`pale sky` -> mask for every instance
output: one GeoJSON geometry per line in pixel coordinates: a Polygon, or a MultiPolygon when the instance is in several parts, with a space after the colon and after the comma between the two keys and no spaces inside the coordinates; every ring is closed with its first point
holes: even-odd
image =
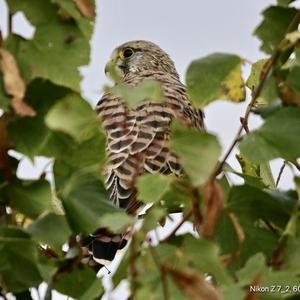
{"type": "MultiPolygon", "coordinates": [[[[101,96],[103,85],[108,82],[104,74],[104,67],[113,49],[120,44],[127,41],[137,39],[150,40],[160,45],[173,59],[183,81],[185,72],[189,64],[193,60],[214,52],[223,52],[237,54],[252,62],[266,56],[259,51],[259,40],[251,34],[261,20],[261,10],[276,1],[268,0],[250,0],[246,1],[236,0],[213,0],[209,1],[197,0],[153,0],[149,1],[143,0],[97,0],[97,17],[96,26],[92,42],[92,53],[90,66],[82,68],[84,76],[82,87],[83,93],[94,107],[101,96]]],[[[239,119],[245,110],[245,104],[234,104],[223,101],[218,101],[206,107],[206,126],[210,132],[217,133],[225,150],[231,142],[239,126],[239,119]]],[[[41,169],[48,162],[44,159],[38,159],[35,167],[25,158],[19,169],[19,175],[25,178],[36,178],[40,175],[41,169]]],[[[19,15],[13,19],[15,31],[26,37],[30,37],[34,30],[25,22],[23,16],[19,15]]],[[[286,189],[294,186],[291,173],[287,167],[279,187],[286,189]]],[[[0,26],[3,32],[6,32],[7,11],[4,5],[4,0],[0,0],[0,26]]],[[[261,122],[259,117],[251,117],[249,129],[256,128],[261,122]]],[[[119,300],[125,299],[123,293],[119,292],[104,299],[119,300]]],[[[274,173],[277,177],[282,161],[278,160],[273,163],[274,173]]],[[[233,155],[229,161],[234,167],[239,168],[233,155]]],[[[56,294],[53,299],[67,299],[56,294]]],[[[244,71],[245,75],[249,74],[249,67],[246,66],[244,71]]],[[[235,177],[232,177],[237,182],[242,182],[235,177]]]]}

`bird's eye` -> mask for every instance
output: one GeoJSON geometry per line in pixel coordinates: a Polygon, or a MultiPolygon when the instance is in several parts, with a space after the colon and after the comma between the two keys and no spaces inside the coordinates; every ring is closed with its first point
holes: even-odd
{"type": "Polygon", "coordinates": [[[135,51],[131,48],[125,48],[125,49],[121,51],[120,55],[121,59],[128,59],[133,56],[134,52],[135,51]]]}

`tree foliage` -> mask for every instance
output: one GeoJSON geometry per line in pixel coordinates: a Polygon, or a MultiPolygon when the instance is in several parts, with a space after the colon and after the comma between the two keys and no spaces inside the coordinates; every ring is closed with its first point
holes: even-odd
{"type": "MultiPolygon", "coordinates": [[[[300,150],[300,34],[298,30],[300,11],[292,6],[294,1],[279,0],[277,4],[265,9],[262,21],[254,32],[261,42],[261,50],[268,54],[267,58],[253,63],[250,77],[246,81],[242,75],[243,58],[239,55],[216,53],[193,61],[187,70],[186,79],[189,94],[195,106],[202,108],[214,101],[221,99],[237,102],[246,101],[246,89],[251,93],[247,109],[241,119],[241,124],[230,148],[223,151],[217,137],[209,132],[196,132],[177,123],[173,124],[173,136],[169,145],[178,155],[187,174],[181,178],[166,177],[161,175],[142,175],[137,182],[139,197],[146,203],[155,203],[145,214],[140,229],[136,230],[122,262],[113,277],[114,289],[124,279],[129,280],[132,299],[271,299],[298,299],[300,292],[300,221],[299,210],[300,188],[299,164],[300,150]],[[149,233],[165,222],[173,212],[182,212],[183,218],[169,235],[156,244],[149,233]],[[286,165],[293,167],[295,190],[279,190],[277,186],[286,165]],[[226,162],[235,146],[241,151],[237,158],[241,166],[240,170],[235,170],[226,162]],[[276,158],[283,159],[283,167],[278,177],[273,178],[269,162],[276,158]],[[264,121],[260,128],[253,130],[247,125],[250,114],[259,114],[264,121]],[[185,222],[194,223],[195,234],[176,234],[185,222]],[[237,186],[229,180],[229,173],[240,176],[245,182],[237,186]],[[269,287],[265,293],[251,292],[250,286],[269,287]]],[[[76,239],[77,234],[92,232],[101,226],[117,232],[136,222],[120,209],[115,208],[108,200],[102,175],[102,168],[105,161],[105,138],[94,110],[80,93],[81,76],[77,68],[88,63],[95,15],[94,1],[84,0],[30,0],[26,1],[6,0],[11,15],[21,11],[35,28],[34,36],[28,40],[12,32],[0,43],[0,107],[3,113],[0,118],[0,284],[2,297],[11,292],[18,299],[31,299],[30,290],[45,282],[49,285],[44,299],[51,299],[52,289],[79,300],[99,299],[104,292],[101,281],[91,269],[81,264],[81,250],[76,239]],[[40,155],[52,160],[53,181],[46,179],[43,172],[36,181],[19,178],[17,170],[21,160],[12,155],[13,150],[33,160],[40,155]]],[[[123,86],[108,89],[123,96],[131,107],[144,98],[163,100],[158,83],[150,81],[132,89],[123,86]]]]}

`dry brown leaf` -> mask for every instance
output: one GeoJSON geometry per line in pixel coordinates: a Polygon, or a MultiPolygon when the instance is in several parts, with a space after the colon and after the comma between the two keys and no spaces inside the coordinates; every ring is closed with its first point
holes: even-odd
{"type": "MultiPolygon", "coordinates": [[[[261,292],[252,292],[249,288],[249,291],[247,295],[245,296],[244,300],[256,300],[260,299],[261,294],[259,293],[261,292]]],[[[260,286],[261,284],[261,276],[259,273],[254,279],[252,283],[251,282],[251,286],[260,286]]]]}
{"type": "Polygon", "coordinates": [[[0,59],[2,71],[3,73],[4,87],[8,95],[12,96],[12,100],[11,105],[17,114],[21,116],[30,116],[32,117],[36,115],[34,109],[24,102],[24,99],[26,91],[26,85],[22,77],[15,58],[9,51],[3,48],[0,48],[0,59]]]}
{"type": "Polygon", "coordinates": [[[95,17],[96,13],[95,12],[95,7],[91,0],[75,0],[74,1],[77,6],[77,7],[83,16],[88,17],[95,17]]]}
{"type": "Polygon", "coordinates": [[[11,102],[11,105],[16,113],[21,116],[28,116],[33,117],[36,115],[36,111],[30,106],[25,102],[24,103],[23,99],[18,98],[14,97],[11,102]]]}
{"type": "Polygon", "coordinates": [[[216,226],[218,222],[219,217],[223,209],[223,199],[224,197],[223,190],[220,184],[215,180],[210,180],[205,184],[204,189],[204,197],[207,209],[206,213],[204,216],[203,224],[202,229],[202,236],[206,238],[208,238],[212,236],[214,232],[216,226]]]}
{"type": "Polygon", "coordinates": [[[172,277],[175,282],[180,288],[187,297],[192,300],[222,300],[223,297],[219,290],[214,286],[206,281],[203,276],[190,269],[180,269],[182,270],[169,268],[167,270],[172,277]]]}
{"type": "Polygon", "coordinates": [[[222,261],[223,265],[228,266],[240,255],[240,251],[235,252],[237,253],[229,254],[225,254],[220,257],[221,261],[222,261]]]}
{"type": "Polygon", "coordinates": [[[289,87],[286,83],[284,83],[284,82],[280,84],[279,91],[283,102],[289,105],[295,105],[299,107],[300,107],[300,94],[295,91],[289,87]]]}
{"type": "Polygon", "coordinates": [[[1,65],[4,78],[4,86],[7,93],[8,94],[14,97],[16,97],[22,99],[24,98],[26,90],[26,86],[24,81],[21,76],[17,63],[13,55],[7,50],[1,47],[0,51],[1,65]]]}

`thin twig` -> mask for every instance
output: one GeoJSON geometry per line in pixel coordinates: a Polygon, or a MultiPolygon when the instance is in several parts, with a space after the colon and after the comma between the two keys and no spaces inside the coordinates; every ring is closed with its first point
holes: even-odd
{"type": "Polygon", "coordinates": [[[41,300],[41,297],[40,292],[38,288],[39,287],[35,288],[37,295],[38,300],[41,300]]]}
{"type": "Polygon", "coordinates": [[[137,256],[136,243],[136,238],[135,233],[133,233],[130,245],[130,265],[131,283],[131,293],[132,299],[135,299],[135,296],[137,288],[137,282],[138,272],[136,268],[136,260],[137,256]]]}
{"type": "Polygon", "coordinates": [[[195,187],[193,187],[191,193],[192,191],[192,210],[194,217],[194,225],[200,237],[201,235],[201,227],[203,218],[199,207],[199,192],[197,188],[195,187]]]}
{"type": "Polygon", "coordinates": [[[2,31],[0,29],[0,47],[2,47],[3,41],[2,31]]]}
{"type": "MultiPolygon", "coordinates": [[[[242,118],[243,121],[237,132],[233,141],[223,158],[216,166],[209,179],[214,179],[222,170],[225,163],[228,158],[238,142],[239,141],[244,128],[247,126],[249,117],[251,111],[262,91],[266,81],[273,67],[276,63],[281,53],[281,46],[284,40],[283,39],[269,60],[266,64],[261,74],[260,80],[259,84],[256,89],[253,93],[251,102],[248,105],[244,115],[242,118]]],[[[300,11],[299,9],[291,22],[286,32],[287,33],[294,29],[299,22],[300,18],[300,11]]]]}
{"type": "Polygon", "coordinates": [[[13,14],[9,12],[8,17],[8,35],[12,33],[13,29],[12,21],[13,15],[13,14]]]}
{"type": "Polygon", "coordinates": [[[178,224],[165,239],[160,242],[168,242],[176,233],[187,220],[192,216],[193,212],[193,211],[191,208],[183,217],[181,221],[178,224]]]}
{"type": "Polygon", "coordinates": [[[284,170],[286,166],[286,161],[284,161],[284,162],[280,169],[278,176],[276,180],[275,186],[278,187],[278,185],[284,170]]]}
{"type": "Polygon", "coordinates": [[[300,173],[300,164],[296,161],[292,163],[297,169],[300,173]]]}

